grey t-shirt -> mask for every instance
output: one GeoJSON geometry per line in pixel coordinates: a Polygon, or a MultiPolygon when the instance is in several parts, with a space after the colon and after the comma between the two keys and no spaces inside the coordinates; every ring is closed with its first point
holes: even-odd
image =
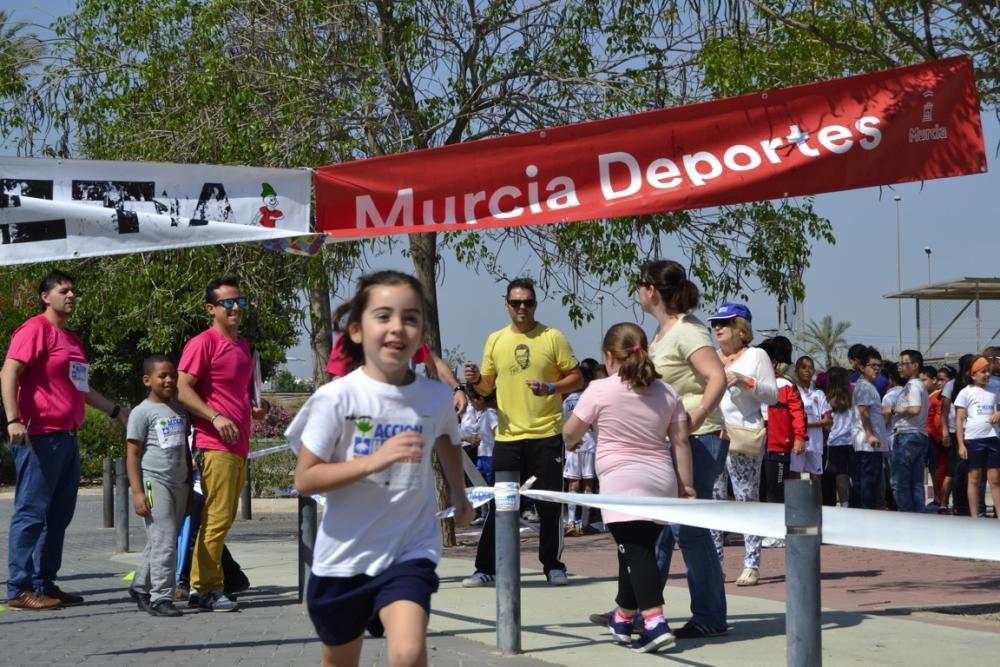
{"type": "Polygon", "coordinates": [[[188,414],[179,403],[173,402],[168,404],[150,401],[146,399],[131,411],[127,431],[127,440],[140,442],[144,445],[141,460],[142,475],[151,477],[171,486],[179,486],[185,483],[188,477],[187,448],[188,414]]]}
{"type": "Polygon", "coordinates": [[[894,427],[894,433],[915,432],[925,432],[925,427],[929,404],[927,391],[922,381],[917,378],[911,378],[904,387],[902,392],[897,399],[895,408],[919,406],[921,411],[916,415],[898,415],[894,427]]]}

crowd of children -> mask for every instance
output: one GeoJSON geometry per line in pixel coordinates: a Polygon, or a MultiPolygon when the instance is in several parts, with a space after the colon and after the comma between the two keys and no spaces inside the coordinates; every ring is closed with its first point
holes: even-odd
{"type": "MultiPolygon", "coordinates": [[[[457,420],[450,388],[414,374],[411,362],[424,340],[425,302],[420,284],[409,275],[388,271],[362,277],[355,298],[342,310],[347,322],[339,342],[342,357],[352,359],[342,378],[319,389],[300,410],[286,432],[298,459],[294,483],[300,494],[326,494],[328,506],[317,541],[307,597],[310,616],[323,645],[323,664],[358,664],[363,631],[388,635],[390,662],[419,663],[426,660],[425,636],[431,596],[438,588],[435,566],[441,555],[430,450],[439,454],[459,525],[471,522],[474,513],[465,497],[460,443],[487,484],[493,484],[493,452],[498,419],[495,395],[483,396],[466,386],[470,402],[457,420]]],[[[995,505],[1000,503],[1000,440],[997,435],[1000,356],[994,347],[983,356],[964,356],[957,371],[924,365],[920,352],[904,349],[897,364],[883,361],[875,348],[857,344],[850,349],[850,369],[834,366],[817,375],[815,360],[801,355],[792,367],[792,343],[779,336],[752,347],[749,308],[726,303],[710,320],[728,389],[721,401],[729,456],[715,484],[715,497],[783,502],[783,480],[796,476],[823,479],[825,503],[876,509],[925,512],[924,470],[931,470],[938,511],[979,514],[987,480],[995,505]]],[[[644,332],[636,324],[613,325],[603,340],[604,364],[588,358],[580,365],[585,387],[563,397],[566,489],[573,492],[672,497],[697,497],[689,438],[691,414],[671,385],[661,380],[644,332]]],[[[191,461],[186,444],[189,416],[177,401],[177,368],[168,358],[152,355],[142,369],[149,396],[131,412],[128,427],[128,469],[135,513],[144,518],[148,541],[129,593],[139,608],[155,616],[175,617],[177,532],[191,501],[191,461]]],[[[675,638],[664,618],[658,545],[665,531],[658,522],[605,511],[602,522],[619,547],[618,607],[605,618],[613,638],[645,653],[671,644],[675,638]]],[[[760,560],[760,539],[746,535],[746,567],[737,584],[756,585],[760,560]]],[[[587,507],[568,505],[565,517],[565,535],[582,535],[589,526],[587,507]]],[[[720,560],[722,536],[715,535],[720,560]]]]}

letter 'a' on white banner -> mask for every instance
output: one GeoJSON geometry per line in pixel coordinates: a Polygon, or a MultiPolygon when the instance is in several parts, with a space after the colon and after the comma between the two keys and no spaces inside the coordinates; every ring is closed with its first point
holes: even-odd
{"type": "Polygon", "coordinates": [[[0,157],[0,265],[18,264],[241,242],[259,242],[265,247],[293,250],[310,231],[311,174],[307,169],[283,169],[134,162],[54,160],[0,157]]]}

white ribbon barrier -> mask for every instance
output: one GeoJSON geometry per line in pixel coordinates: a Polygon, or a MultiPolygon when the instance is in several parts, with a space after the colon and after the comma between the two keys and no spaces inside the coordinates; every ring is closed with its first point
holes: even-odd
{"type": "Polygon", "coordinates": [[[283,444],[250,452],[248,459],[252,460],[263,456],[288,450],[291,450],[290,444],[285,443],[283,444]]]}
{"type": "MultiPolygon", "coordinates": [[[[974,518],[829,507],[823,507],[822,541],[828,544],[981,560],[1000,561],[1000,521],[974,518]]],[[[756,503],[668,498],[630,497],[567,493],[522,489],[522,494],[532,499],[582,505],[630,514],[637,517],[732,532],[774,537],[785,537],[784,505],[773,503],[756,503]]]]}

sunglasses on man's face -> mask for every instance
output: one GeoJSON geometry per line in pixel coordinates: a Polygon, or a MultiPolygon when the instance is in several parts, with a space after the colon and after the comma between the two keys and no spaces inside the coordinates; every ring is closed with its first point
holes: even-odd
{"type": "Polygon", "coordinates": [[[537,304],[536,299],[526,299],[522,300],[516,299],[508,299],[507,302],[510,307],[516,310],[520,309],[522,307],[529,309],[534,308],[537,304]]]}
{"type": "Polygon", "coordinates": [[[236,304],[241,308],[247,307],[248,302],[247,297],[241,296],[234,298],[226,298],[215,301],[215,305],[223,306],[227,310],[231,310],[236,304]]]}

